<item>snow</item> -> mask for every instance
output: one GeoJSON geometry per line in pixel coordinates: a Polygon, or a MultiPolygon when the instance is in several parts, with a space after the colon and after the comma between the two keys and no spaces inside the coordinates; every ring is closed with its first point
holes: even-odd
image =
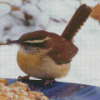
{"type": "MultiPolygon", "coordinates": [[[[12,18],[11,16],[7,15],[2,18],[0,18],[0,42],[6,42],[7,38],[13,39],[18,39],[22,34],[33,31],[42,29],[43,28],[38,25],[42,24],[45,28],[46,26],[46,31],[53,32],[57,33],[57,34],[61,35],[61,34],[74,13],[76,9],[77,8],[81,5],[80,4],[78,0],[71,0],[73,1],[67,0],[53,0],[55,1],[49,0],[43,0],[39,2],[39,6],[42,10],[44,12],[39,11],[38,12],[36,7],[35,9],[35,5],[33,7],[32,4],[34,4],[34,1],[33,0],[31,5],[30,5],[28,4],[22,7],[21,8],[22,11],[19,11],[13,12],[13,14],[19,18],[25,19],[24,18],[23,13],[21,12],[25,10],[35,18],[36,18],[34,22],[34,20],[29,21],[32,23],[34,23],[33,27],[32,25],[28,27],[23,25],[21,21],[17,19],[12,18]],[[57,23],[53,21],[50,21],[50,17],[56,18],[58,20],[64,19],[68,22],[66,23],[57,23]],[[4,26],[11,27],[11,29],[4,32],[4,26]]],[[[91,85],[100,86],[100,37],[100,27],[99,22],[89,17],[85,24],[84,24],[76,35],[74,39],[74,43],[79,49],[78,53],[77,54],[73,59],[71,63],[71,68],[67,76],[63,78],[59,79],[57,79],[58,81],[69,82],[79,83],[84,84],[91,85]]],[[[25,75],[20,69],[17,64],[16,57],[18,49],[18,46],[14,45],[9,45],[11,46],[1,46],[0,49],[0,77],[5,78],[17,78],[20,74],[21,76],[25,75]]],[[[0,3],[0,16],[2,16],[10,11],[10,9],[8,5],[6,5],[2,4],[3,7],[2,8],[0,3]]],[[[99,1],[100,0],[81,0],[83,4],[84,3],[92,7],[96,5],[99,1]]],[[[13,1],[11,0],[7,0],[13,4],[15,3],[20,6],[21,4],[21,0],[13,0],[16,2],[11,2],[13,1]]],[[[37,3],[36,0],[35,0],[35,4],[36,3],[37,3]]]]}

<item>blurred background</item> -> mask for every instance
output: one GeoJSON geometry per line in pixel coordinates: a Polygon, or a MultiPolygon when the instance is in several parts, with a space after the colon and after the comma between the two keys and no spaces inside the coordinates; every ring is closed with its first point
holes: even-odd
{"type": "MultiPolygon", "coordinates": [[[[60,35],[61,35],[64,29],[70,20],[76,10],[80,5],[84,3],[93,8],[94,7],[100,3],[100,0],[0,0],[0,45],[1,43],[0,50],[0,78],[18,78],[19,75],[22,76],[26,75],[19,69],[19,68],[17,64],[16,57],[18,49],[18,46],[14,45],[7,46],[1,45],[9,40],[13,40],[18,39],[21,35],[26,33],[28,32],[32,32],[38,30],[45,30],[50,32],[54,32],[60,35]]],[[[79,49],[78,53],[77,54],[73,59],[71,63],[71,68],[67,76],[63,78],[59,79],[55,79],[58,81],[67,82],[73,83],[71,82],[91,85],[100,86],[100,35],[100,14],[99,12],[99,17],[95,17],[95,19],[91,17],[89,17],[85,23],[77,33],[75,37],[74,38],[74,43],[79,49]]],[[[99,7],[99,11],[100,13],[100,9],[99,7]]]]}

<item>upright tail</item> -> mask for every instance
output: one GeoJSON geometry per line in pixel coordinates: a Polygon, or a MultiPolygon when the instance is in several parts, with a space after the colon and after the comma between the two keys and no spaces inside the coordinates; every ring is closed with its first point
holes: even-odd
{"type": "Polygon", "coordinates": [[[90,7],[85,4],[82,4],[76,11],[73,16],[72,18],[63,32],[61,36],[65,38],[67,40],[72,41],[73,37],[75,34],[80,28],[86,20],[90,14],[92,10],[90,7]]]}

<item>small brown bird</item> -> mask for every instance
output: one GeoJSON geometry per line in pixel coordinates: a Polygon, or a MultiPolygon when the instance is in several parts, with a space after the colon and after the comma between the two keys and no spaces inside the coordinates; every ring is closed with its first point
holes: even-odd
{"type": "Polygon", "coordinates": [[[92,10],[91,8],[84,4],[78,8],[67,26],[61,36],[57,35],[57,34],[41,30],[33,32],[27,33],[23,35],[17,40],[8,42],[7,44],[11,44],[14,43],[19,45],[19,49],[17,55],[17,61],[19,66],[21,70],[27,74],[27,76],[25,77],[19,77],[23,79],[25,78],[29,78],[30,76],[41,79],[48,80],[47,82],[46,80],[46,84],[50,82],[56,78],[60,78],[66,76],[70,68],[70,63],[73,57],[77,54],[78,50],[78,48],[73,44],[72,40],[75,34],[83,23],[84,23],[90,14],[90,13],[92,10]]]}

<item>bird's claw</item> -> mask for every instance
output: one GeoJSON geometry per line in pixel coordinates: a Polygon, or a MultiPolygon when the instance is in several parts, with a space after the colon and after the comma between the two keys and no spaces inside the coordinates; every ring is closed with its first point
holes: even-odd
{"type": "Polygon", "coordinates": [[[48,84],[52,85],[53,81],[55,81],[55,79],[51,79],[53,80],[45,80],[44,86],[48,85],[48,84]]]}
{"type": "Polygon", "coordinates": [[[25,76],[22,76],[24,77],[20,76],[18,77],[18,81],[29,80],[30,75],[29,77],[29,75],[25,76]]]}

